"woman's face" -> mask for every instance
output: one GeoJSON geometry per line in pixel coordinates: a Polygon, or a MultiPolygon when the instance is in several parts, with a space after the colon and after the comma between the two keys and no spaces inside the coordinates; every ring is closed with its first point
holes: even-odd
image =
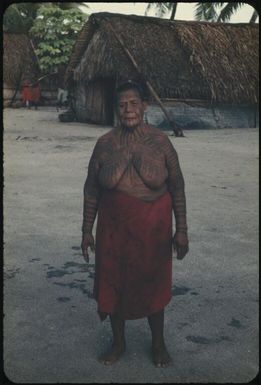
{"type": "Polygon", "coordinates": [[[143,124],[143,118],[144,112],[146,108],[146,103],[142,101],[137,91],[130,89],[131,90],[124,91],[120,93],[118,98],[117,109],[118,115],[120,122],[123,127],[133,131],[138,127],[143,124]]]}

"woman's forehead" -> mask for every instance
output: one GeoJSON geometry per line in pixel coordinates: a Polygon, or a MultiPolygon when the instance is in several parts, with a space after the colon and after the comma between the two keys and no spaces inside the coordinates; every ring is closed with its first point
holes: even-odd
{"type": "Polygon", "coordinates": [[[118,101],[128,100],[133,99],[137,100],[141,100],[141,98],[138,92],[134,89],[130,89],[130,90],[123,91],[119,94],[118,99],[118,101]]]}

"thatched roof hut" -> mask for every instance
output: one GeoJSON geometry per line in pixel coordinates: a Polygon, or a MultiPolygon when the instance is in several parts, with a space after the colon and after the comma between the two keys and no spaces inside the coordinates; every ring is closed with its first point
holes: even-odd
{"type": "MultiPolygon", "coordinates": [[[[104,13],[91,14],[79,35],[73,50],[66,74],[67,82],[73,81],[76,88],[76,95],[85,93],[85,102],[89,101],[88,108],[94,110],[97,116],[97,109],[91,100],[97,99],[97,88],[94,84],[99,84],[99,98],[105,97],[110,91],[112,99],[114,85],[121,80],[137,77],[137,73],[131,62],[110,29],[110,24],[122,40],[137,62],[144,77],[149,80],[162,100],[195,101],[204,101],[209,104],[254,105],[258,102],[258,81],[259,77],[258,62],[259,32],[257,24],[231,24],[188,21],[172,21],[150,17],[104,13]],[[85,91],[78,92],[77,87],[84,87],[85,91]],[[102,84],[106,90],[101,91],[102,84]],[[91,92],[92,96],[86,94],[91,92]]],[[[106,107],[100,108],[100,114],[105,114],[106,107]]],[[[106,117],[101,117],[100,122],[106,122],[106,117]]]]}
{"type": "Polygon", "coordinates": [[[29,79],[39,76],[40,71],[36,56],[33,49],[32,45],[28,36],[24,34],[14,33],[10,33],[4,32],[3,37],[3,77],[4,83],[10,86],[15,86],[21,77],[22,79],[29,78],[29,79]]]}
{"type": "Polygon", "coordinates": [[[26,79],[32,81],[36,79],[40,75],[40,71],[36,55],[35,54],[32,45],[28,36],[24,34],[4,32],[3,37],[3,71],[4,93],[4,99],[9,99],[14,93],[16,88],[26,79]]]}

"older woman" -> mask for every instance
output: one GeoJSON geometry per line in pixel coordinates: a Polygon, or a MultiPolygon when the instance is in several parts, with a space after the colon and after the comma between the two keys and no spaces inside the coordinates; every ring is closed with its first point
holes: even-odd
{"type": "Polygon", "coordinates": [[[152,356],[154,364],[159,368],[169,365],[170,357],[164,342],[164,309],[171,298],[172,268],[172,247],[176,250],[178,259],[182,259],[188,251],[188,245],[186,215],[186,203],[184,189],[184,181],[176,152],[167,136],[158,129],[144,123],[143,117],[146,106],[143,91],[137,83],[128,82],[121,85],[117,90],[116,103],[119,127],[112,129],[98,140],[90,160],[87,177],[84,188],[84,196],[82,252],[85,259],[89,263],[88,246],[94,251],[94,239],[92,231],[95,218],[98,211],[96,239],[94,296],[98,304],[98,314],[103,321],[109,314],[113,335],[112,347],[100,359],[105,364],[111,364],[117,361],[125,350],[125,337],[124,332],[125,320],[147,317],[152,334],[152,356]],[[172,209],[175,217],[176,229],[174,237],[172,237],[172,209]]]}

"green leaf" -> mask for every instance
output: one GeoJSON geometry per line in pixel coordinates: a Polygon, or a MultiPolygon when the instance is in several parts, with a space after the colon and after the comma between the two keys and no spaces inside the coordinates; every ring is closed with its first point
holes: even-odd
{"type": "Polygon", "coordinates": [[[80,31],[88,16],[78,9],[77,5],[73,3],[72,7],[68,6],[63,9],[64,3],[52,2],[46,3],[19,3],[9,6],[4,16],[4,30],[10,30],[10,28],[20,31],[23,29],[27,31],[34,44],[36,54],[39,60],[41,70],[47,72],[55,68],[62,63],[67,64],[74,44],[77,37],[78,31],[80,31]]]}

